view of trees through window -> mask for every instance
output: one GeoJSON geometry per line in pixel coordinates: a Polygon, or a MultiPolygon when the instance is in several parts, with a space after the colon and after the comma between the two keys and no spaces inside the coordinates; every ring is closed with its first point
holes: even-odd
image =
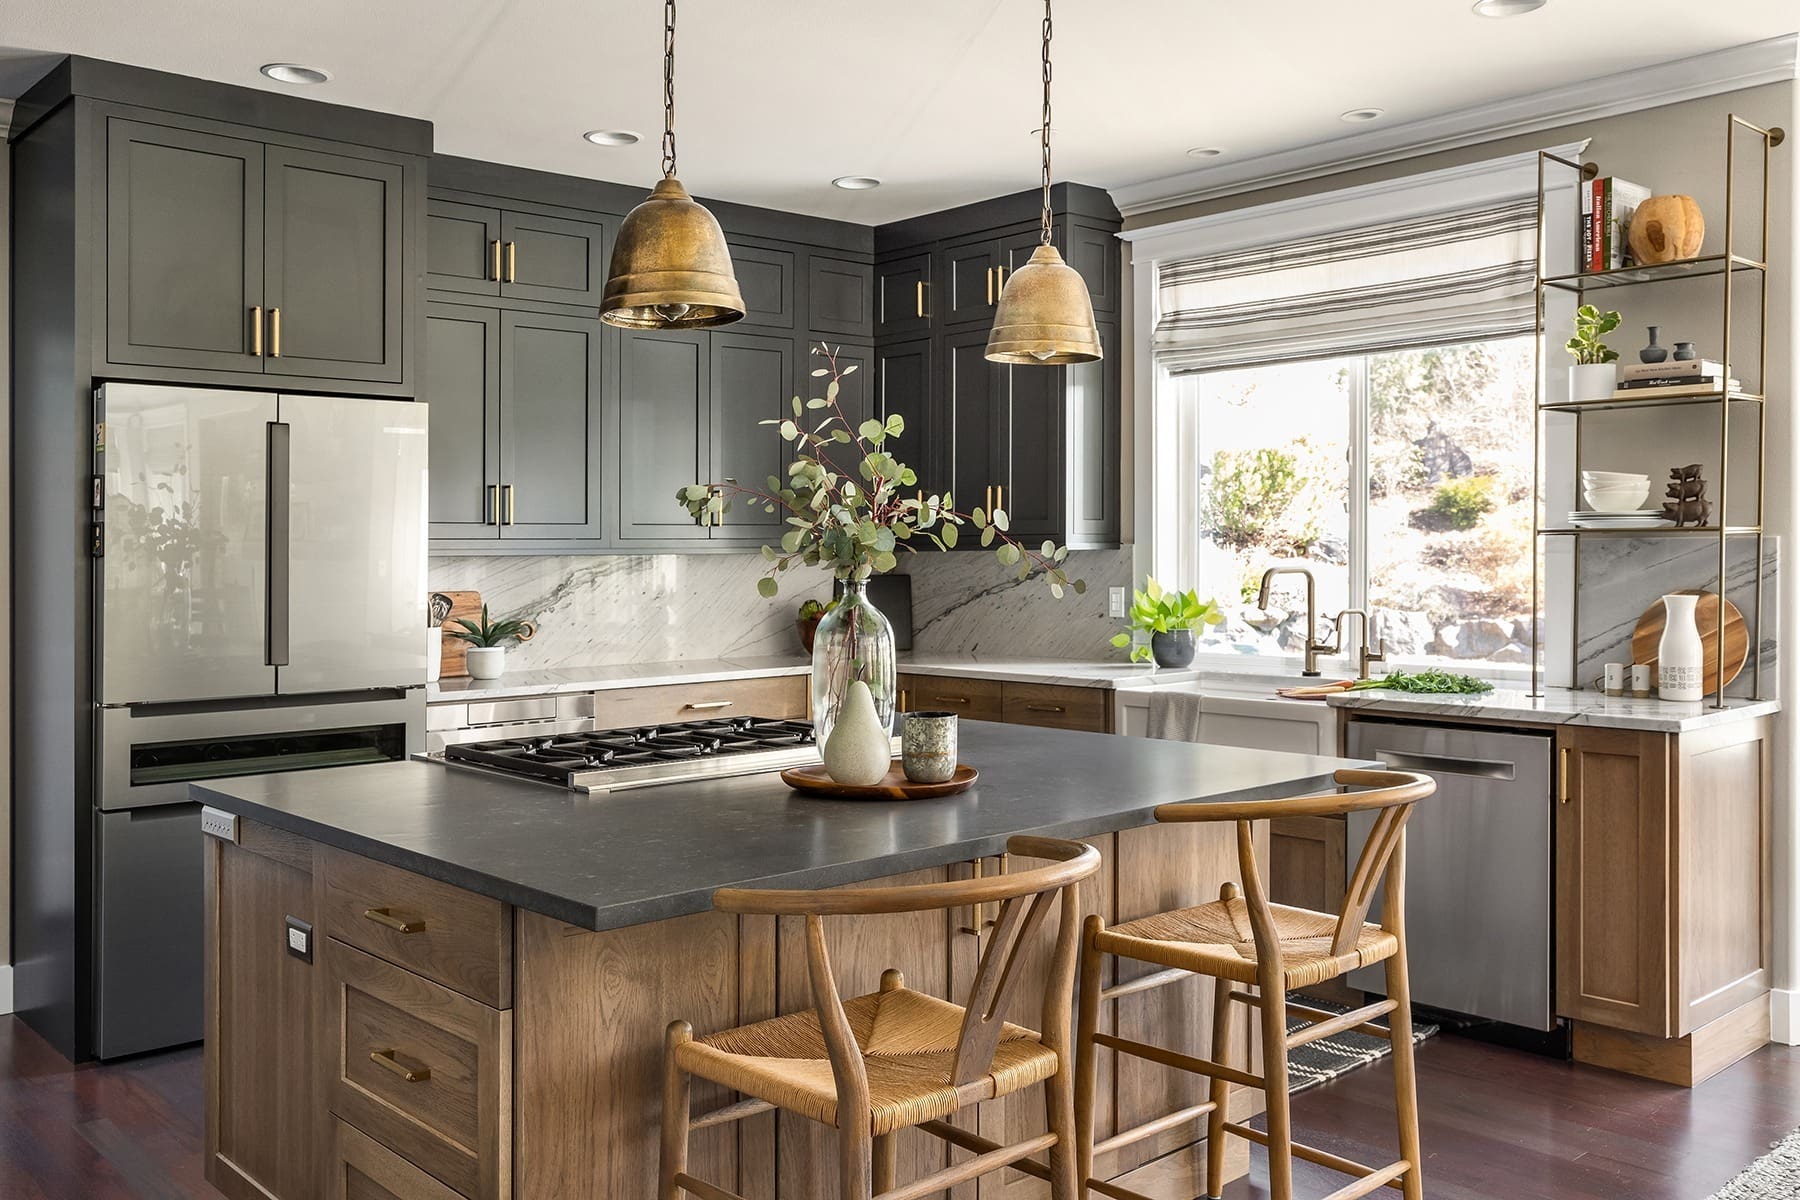
{"type": "MultiPolygon", "coordinates": [[[[1195,470],[1191,491],[1198,586],[1215,594],[1228,619],[1207,631],[1202,646],[1217,653],[1299,654],[1304,641],[1303,581],[1295,575],[1279,577],[1267,611],[1256,605],[1261,574],[1270,566],[1306,566],[1317,577],[1320,618],[1353,606],[1370,611],[1375,635],[1386,639],[1390,661],[1526,663],[1530,654],[1533,352],[1530,338],[1509,338],[1371,355],[1210,372],[1180,377],[1187,459],[1195,470]]],[[[1317,635],[1330,639],[1323,618],[1317,635]]]]}

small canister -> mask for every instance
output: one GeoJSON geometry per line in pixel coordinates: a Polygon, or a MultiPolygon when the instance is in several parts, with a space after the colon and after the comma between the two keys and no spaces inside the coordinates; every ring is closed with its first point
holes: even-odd
{"type": "Polygon", "coordinates": [[[1636,698],[1649,698],[1652,694],[1652,670],[1649,664],[1632,664],[1629,669],[1629,694],[1636,698]]]}
{"type": "Polygon", "coordinates": [[[954,775],[958,762],[957,714],[945,711],[919,711],[903,713],[901,758],[903,771],[909,780],[916,783],[939,783],[947,781],[954,775]]]}

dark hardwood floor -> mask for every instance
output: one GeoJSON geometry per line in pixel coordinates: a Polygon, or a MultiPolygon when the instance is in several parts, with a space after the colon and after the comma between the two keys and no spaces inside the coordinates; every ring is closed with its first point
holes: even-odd
{"type": "MultiPolygon", "coordinates": [[[[1448,1035],[1421,1045],[1418,1055],[1428,1197],[1440,1200],[1702,1200],[1800,1122],[1800,1049],[1770,1046],[1692,1091],[1553,1061],[1448,1035]]],[[[108,1065],[73,1068],[19,1021],[0,1017],[0,1199],[13,1200],[220,1200],[203,1179],[200,1151],[203,1133],[200,1050],[189,1049],[108,1065]]],[[[1393,1156],[1392,1075],[1385,1062],[1354,1072],[1295,1099],[1294,1120],[1302,1141],[1370,1163],[1386,1162],[1393,1156]]],[[[1323,1196],[1346,1180],[1298,1163],[1296,1182],[1302,1196],[1323,1196]]],[[[1232,1200],[1263,1197],[1259,1151],[1253,1175],[1226,1189],[1232,1200]]]]}

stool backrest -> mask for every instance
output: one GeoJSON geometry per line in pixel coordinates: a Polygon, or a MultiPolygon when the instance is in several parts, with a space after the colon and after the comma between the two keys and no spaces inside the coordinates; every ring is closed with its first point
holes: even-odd
{"type": "Polygon", "coordinates": [[[1077,885],[1094,874],[1100,865],[1099,851],[1083,843],[1039,837],[1013,837],[1006,846],[1009,856],[1051,860],[1051,865],[982,878],[909,886],[798,891],[728,888],[714,893],[714,908],[728,912],[806,917],[809,980],[842,1105],[868,1104],[866,1073],[833,977],[822,920],[827,916],[888,914],[951,909],[997,902],[1001,905],[964,1006],[966,1011],[956,1048],[951,1083],[959,1086],[979,1078],[990,1069],[1003,1031],[1006,1006],[1024,972],[1019,968],[1054,902],[1060,900],[1060,925],[1052,953],[1041,1027],[1044,1044],[1066,1051],[1080,918],[1077,885]]]}

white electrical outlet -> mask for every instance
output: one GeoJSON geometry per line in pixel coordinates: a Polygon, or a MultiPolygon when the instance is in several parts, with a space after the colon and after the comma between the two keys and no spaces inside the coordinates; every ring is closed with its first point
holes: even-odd
{"type": "Polygon", "coordinates": [[[1109,602],[1109,617],[1122,620],[1126,615],[1126,588],[1119,586],[1108,588],[1109,602]]]}

